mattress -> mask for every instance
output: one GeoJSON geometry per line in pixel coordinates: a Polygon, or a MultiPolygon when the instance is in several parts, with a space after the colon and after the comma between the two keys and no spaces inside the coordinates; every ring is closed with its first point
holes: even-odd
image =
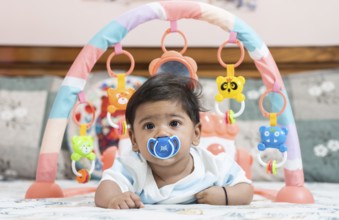
{"type": "MultiPolygon", "coordinates": [[[[0,181],[0,219],[107,219],[159,219],[164,220],[169,219],[173,220],[188,219],[309,219],[339,219],[339,184],[331,183],[306,183],[305,185],[312,193],[315,200],[315,204],[302,204],[280,203],[274,202],[255,194],[253,201],[250,205],[242,206],[219,206],[195,204],[189,205],[147,205],[141,209],[119,210],[112,210],[95,207],[94,200],[94,193],[63,198],[33,199],[24,199],[26,190],[32,183],[32,181],[24,180],[15,180],[13,181],[0,181]]],[[[92,181],[85,185],[80,185],[74,180],[58,180],[57,183],[64,189],[79,187],[97,186],[98,182],[92,181]]],[[[280,182],[256,182],[254,187],[277,190],[285,184],[280,182]]]]}

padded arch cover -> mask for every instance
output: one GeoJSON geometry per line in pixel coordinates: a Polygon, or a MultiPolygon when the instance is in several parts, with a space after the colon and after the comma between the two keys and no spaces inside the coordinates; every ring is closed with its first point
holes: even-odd
{"type": "MultiPolygon", "coordinates": [[[[36,182],[47,182],[54,183],[56,176],[58,155],[61,147],[62,140],[66,127],[70,113],[77,100],[78,93],[84,89],[88,76],[96,62],[108,48],[117,44],[125,37],[127,33],[139,25],[146,22],[154,19],[158,19],[166,21],[174,21],[182,19],[193,19],[207,22],[213,25],[218,26],[226,32],[232,31],[237,33],[237,39],[242,42],[249,53],[261,75],[263,82],[267,88],[271,89],[276,82],[288,99],[287,93],[279,71],[273,58],[266,45],[248,25],[240,19],[227,11],[218,7],[204,3],[192,1],[164,1],[146,4],[126,12],[112,21],[97,33],[81,51],[70,68],[58,92],[47,122],[44,134],[40,152],[36,175],[36,182]]],[[[278,124],[287,127],[289,132],[286,144],[288,148],[288,158],[284,168],[285,180],[286,186],[304,186],[304,177],[299,142],[293,114],[288,100],[286,111],[278,117],[278,124]]],[[[278,112],[283,105],[282,100],[272,99],[271,100],[274,107],[278,112]]]]}

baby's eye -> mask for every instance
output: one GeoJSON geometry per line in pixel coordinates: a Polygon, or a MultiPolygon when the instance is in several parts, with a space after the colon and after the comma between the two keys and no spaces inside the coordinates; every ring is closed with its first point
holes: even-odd
{"type": "Polygon", "coordinates": [[[155,127],[153,123],[148,123],[146,124],[145,124],[144,128],[147,130],[153,129],[155,127]]]}
{"type": "Polygon", "coordinates": [[[178,121],[171,121],[170,124],[171,127],[178,127],[180,124],[180,122],[178,121]]]}

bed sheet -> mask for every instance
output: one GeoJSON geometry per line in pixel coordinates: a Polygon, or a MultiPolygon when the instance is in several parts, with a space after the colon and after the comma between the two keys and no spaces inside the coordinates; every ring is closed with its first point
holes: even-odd
{"type": "MultiPolygon", "coordinates": [[[[178,220],[183,219],[187,220],[194,219],[309,219],[339,219],[339,184],[327,183],[306,183],[306,187],[313,193],[315,200],[315,204],[300,204],[276,203],[255,194],[253,202],[247,206],[223,206],[201,205],[197,204],[191,205],[147,205],[142,209],[120,210],[111,210],[94,207],[94,193],[65,198],[33,199],[24,199],[25,192],[32,182],[25,180],[16,180],[14,181],[0,181],[0,219],[107,219],[145,219],[178,220]]],[[[276,182],[260,182],[254,183],[256,187],[271,189],[280,189],[284,183],[276,182]]],[[[83,187],[73,180],[58,180],[57,183],[63,188],[83,187]]],[[[92,181],[85,186],[96,186],[98,182],[92,181]]]]}

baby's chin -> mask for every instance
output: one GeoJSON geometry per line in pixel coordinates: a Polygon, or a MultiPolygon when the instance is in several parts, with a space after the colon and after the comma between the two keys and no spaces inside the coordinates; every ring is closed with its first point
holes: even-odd
{"type": "Polygon", "coordinates": [[[167,167],[175,165],[179,163],[179,164],[183,165],[183,164],[187,165],[191,159],[193,159],[189,153],[187,155],[179,153],[173,157],[166,159],[153,158],[149,161],[148,162],[160,167],[167,167]]]}
{"type": "Polygon", "coordinates": [[[165,167],[170,166],[176,163],[177,163],[178,160],[175,155],[174,157],[173,157],[166,159],[153,158],[147,162],[150,164],[162,167],[162,166],[165,167]]]}

